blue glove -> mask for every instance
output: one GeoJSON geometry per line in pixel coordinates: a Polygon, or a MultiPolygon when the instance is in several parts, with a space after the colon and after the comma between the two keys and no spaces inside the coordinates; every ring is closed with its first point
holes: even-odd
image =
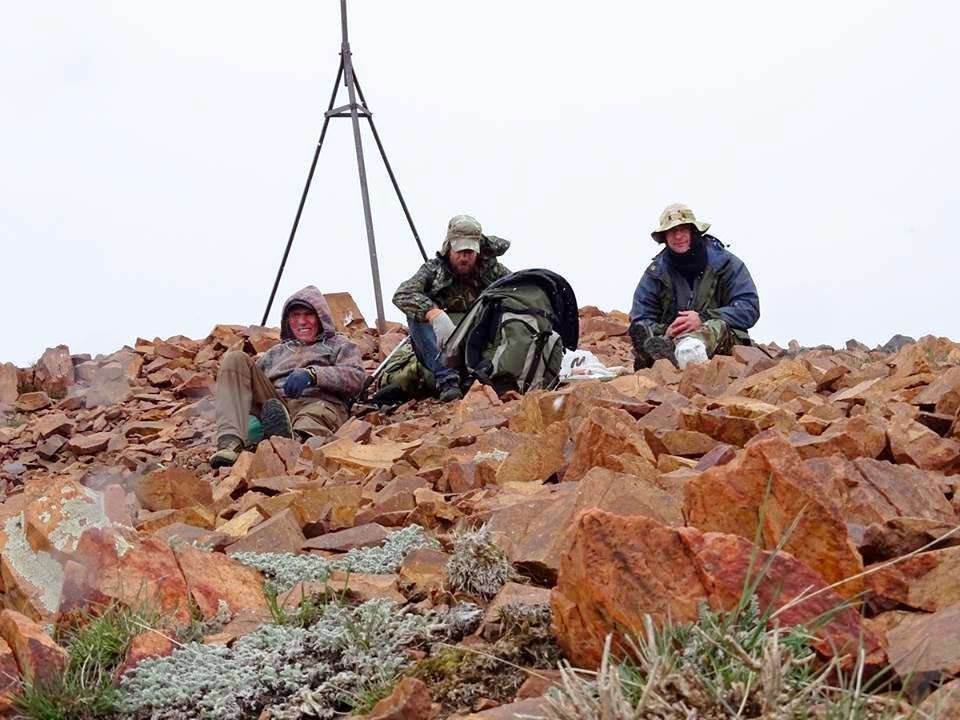
{"type": "Polygon", "coordinates": [[[307,370],[301,369],[297,369],[290,373],[285,380],[283,387],[283,392],[286,397],[295,399],[300,397],[306,388],[314,384],[313,378],[307,370]]]}

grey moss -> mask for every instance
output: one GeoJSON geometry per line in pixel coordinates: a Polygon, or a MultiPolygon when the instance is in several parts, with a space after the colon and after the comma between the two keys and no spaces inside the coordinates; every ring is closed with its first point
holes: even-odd
{"type": "Polygon", "coordinates": [[[123,677],[120,686],[120,710],[129,716],[157,720],[231,720],[256,716],[266,708],[273,719],[290,720],[306,715],[327,720],[347,711],[367,689],[379,683],[391,682],[410,661],[404,648],[446,637],[450,627],[443,616],[434,613],[420,614],[402,610],[388,600],[372,600],[353,608],[331,604],[315,624],[307,628],[286,625],[267,625],[237,640],[230,648],[191,643],[167,657],[145,660],[123,677]]]}
{"type": "Polygon", "coordinates": [[[447,585],[451,590],[464,592],[486,598],[490,598],[497,594],[511,576],[513,570],[511,564],[502,550],[494,542],[488,529],[485,525],[478,530],[464,532],[454,538],[454,551],[446,566],[447,585]]]}
{"type": "Polygon", "coordinates": [[[411,525],[389,535],[382,546],[377,547],[352,549],[340,558],[330,560],[316,556],[287,553],[237,553],[233,558],[260,571],[271,580],[279,592],[285,592],[301,581],[322,581],[327,579],[334,570],[366,574],[386,574],[396,572],[409,552],[418,548],[439,546],[436,540],[429,536],[419,525],[411,525]]]}

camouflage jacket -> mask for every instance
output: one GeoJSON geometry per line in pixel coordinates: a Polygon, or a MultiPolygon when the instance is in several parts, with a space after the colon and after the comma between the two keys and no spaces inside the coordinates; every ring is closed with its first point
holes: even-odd
{"type": "Polygon", "coordinates": [[[454,274],[445,256],[440,253],[422,265],[415,275],[400,285],[391,300],[407,317],[419,322],[424,322],[426,312],[435,307],[454,313],[464,313],[488,285],[511,272],[497,259],[506,252],[510,245],[509,241],[495,236],[484,236],[481,246],[478,270],[475,281],[471,283],[464,282],[454,274]]]}
{"type": "Polygon", "coordinates": [[[347,338],[337,333],[328,304],[320,291],[315,286],[308,286],[289,297],[284,306],[281,318],[281,342],[268,350],[256,360],[257,364],[282,395],[282,388],[287,376],[296,369],[310,368],[316,373],[317,383],[304,391],[302,398],[314,398],[335,404],[346,410],[351,399],[359,394],[366,377],[359,348],[347,338]],[[320,330],[317,340],[310,344],[304,344],[294,337],[289,326],[288,317],[291,305],[295,301],[308,304],[316,312],[320,322],[320,330]]]}
{"type": "Polygon", "coordinates": [[[719,240],[709,235],[704,235],[707,252],[707,268],[691,288],[681,276],[670,269],[665,249],[655,257],[641,279],[635,291],[630,315],[631,325],[644,324],[653,335],[662,335],[681,310],[696,310],[703,320],[718,319],[725,322],[737,341],[743,343],[749,343],[748,330],[756,324],[760,314],[758,293],[750,274],[743,262],[727,250],[719,240]]]}

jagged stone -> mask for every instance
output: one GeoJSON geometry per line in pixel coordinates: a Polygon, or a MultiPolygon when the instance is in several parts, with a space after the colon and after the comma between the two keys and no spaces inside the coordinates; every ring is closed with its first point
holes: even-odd
{"type": "Polygon", "coordinates": [[[66,393],[68,388],[75,383],[75,376],[73,364],[69,349],[66,345],[59,345],[53,348],[48,348],[42,355],[34,369],[34,375],[36,384],[51,397],[63,397],[66,393]]]}
{"type": "Polygon", "coordinates": [[[668,524],[683,524],[681,501],[649,480],[619,473],[600,467],[591,470],[577,483],[563,483],[545,491],[542,495],[528,498],[492,513],[487,524],[496,540],[513,562],[535,577],[549,582],[555,580],[559,566],[565,534],[576,514],[585,509],[597,508],[624,515],[646,515],[668,524]]]}
{"type": "Polygon", "coordinates": [[[203,551],[181,543],[173,550],[190,594],[204,618],[210,619],[217,615],[221,603],[225,604],[231,612],[266,608],[262,577],[259,572],[222,554],[203,551]]]}
{"type": "Polygon", "coordinates": [[[5,609],[0,612],[0,636],[13,652],[21,676],[29,683],[49,681],[61,673],[65,667],[68,654],[48,636],[39,625],[27,617],[13,610],[5,609]]]}
{"type": "Polygon", "coordinates": [[[52,403],[46,392],[38,391],[24,393],[19,395],[15,403],[15,409],[20,412],[34,412],[49,407],[52,403]]]}
{"type": "Polygon", "coordinates": [[[935,433],[922,425],[906,417],[898,416],[891,421],[888,430],[888,435],[891,452],[896,462],[915,465],[923,469],[943,471],[947,473],[960,473],[960,442],[940,437],[935,433]]]}
{"type": "Polygon", "coordinates": [[[927,672],[934,672],[955,675],[960,672],[960,603],[931,614],[912,614],[906,617],[887,634],[889,659],[897,674],[903,678],[927,672]]]}
{"type": "Polygon", "coordinates": [[[580,514],[572,527],[563,554],[557,586],[552,595],[554,626],[560,645],[573,664],[592,669],[599,664],[605,636],[612,632],[620,639],[642,627],[645,614],[658,624],[696,621],[701,603],[707,602],[713,609],[731,609],[739,604],[750,568],[766,567],[766,573],[758,579],[756,593],[762,608],[779,609],[791,604],[779,617],[782,626],[806,623],[828,611],[836,612],[831,621],[818,631],[822,652],[844,654],[863,644],[868,654],[880,649],[876,639],[865,633],[854,610],[844,607],[843,598],[829,590],[793,605],[790,601],[812,588],[824,589],[822,578],[787,553],[780,553],[771,559],[765,551],[757,554],[752,543],[736,535],[701,532],[694,528],[672,528],[642,516],[619,516],[594,509],[580,514]]]}
{"type": "Polygon", "coordinates": [[[656,459],[645,439],[642,431],[626,411],[597,407],[592,409],[582,422],[573,439],[573,450],[565,480],[575,480],[584,477],[591,468],[602,467],[626,473],[654,466],[656,459]]]}
{"type": "Polygon", "coordinates": [[[872,601],[881,608],[907,607],[928,612],[937,612],[960,602],[960,585],[956,582],[960,571],[960,547],[951,547],[922,553],[900,560],[896,563],[879,569],[867,576],[867,585],[873,596],[872,601]]]}
{"type": "MultiPolygon", "coordinates": [[[[818,487],[812,473],[792,446],[782,436],[771,434],[751,442],[739,458],[725,465],[709,469],[686,485],[684,512],[689,524],[701,530],[738,534],[752,541],[758,533],[763,549],[772,549],[783,540],[783,548],[818,573],[830,584],[862,573],[862,559],[847,535],[847,530],[837,506],[818,487]]],[[[838,592],[845,597],[853,597],[863,589],[862,580],[853,580],[838,587],[838,592]]]]}
{"type": "Polygon", "coordinates": [[[188,508],[192,506],[205,506],[213,503],[213,492],[209,482],[199,477],[192,471],[184,467],[173,466],[155,470],[140,478],[134,487],[137,498],[147,510],[153,511],[188,508]]]}
{"type": "Polygon", "coordinates": [[[287,509],[258,524],[240,539],[228,546],[227,551],[230,556],[241,552],[274,553],[297,553],[305,542],[305,538],[296,516],[292,510],[287,509]]]}

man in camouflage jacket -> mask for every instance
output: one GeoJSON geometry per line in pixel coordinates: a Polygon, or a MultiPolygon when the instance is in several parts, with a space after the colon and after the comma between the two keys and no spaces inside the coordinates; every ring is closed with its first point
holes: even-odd
{"type": "Polygon", "coordinates": [[[718,239],[705,233],[711,225],[697,220],[690,208],[681,204],[672,204],[663,211],[658,228],[651,233],[655,241],[665,246],[648,267],[635,290],[630,317],[630,335],[634,346],[635,369],[649,367],[657,358],[668,358],[681,369],[692,363],[705,362],[715,354],[729,354],[734,344],[752,344],[747,331],[759,320],[759,299],[755,285],[745,264],[728,250],[718,239]]]}
{"type": "Polygon", "coordinates": [[[337,334],[329,307],[321,292],[315,286],[307,286],[290,297],[284,305],[281,317],[281,342],[268,350],[255,360],[241,351],[230,351],[222,358],[215,394],[217,418],[218,449],[209,462],[214,467],[233,465],[243,448],[247,435],[248,414],[252,413],[261,419],[265,438],[274,435],[304,438],[331,435],[347,420],[349,404],[362,388],[365,376],[358,347],[344,336],[337,334]]]}
{"type": "Polygon", "coordinates": [[[458,322],[487,285],[511,272],[497,259],[509,249],[509,241],[493,236],[484,235],[478,221],[467,215],[457,215],[450,220],[445,240],[437,255],[422,265],[415,275],[400,285],[393,297],[393,302],[407,317],[411,340],[419,362],[434,374],[440,399],[447,402],[462,397],[459,374],[454,370],[442,366],[438,355],[458,322]]]}

